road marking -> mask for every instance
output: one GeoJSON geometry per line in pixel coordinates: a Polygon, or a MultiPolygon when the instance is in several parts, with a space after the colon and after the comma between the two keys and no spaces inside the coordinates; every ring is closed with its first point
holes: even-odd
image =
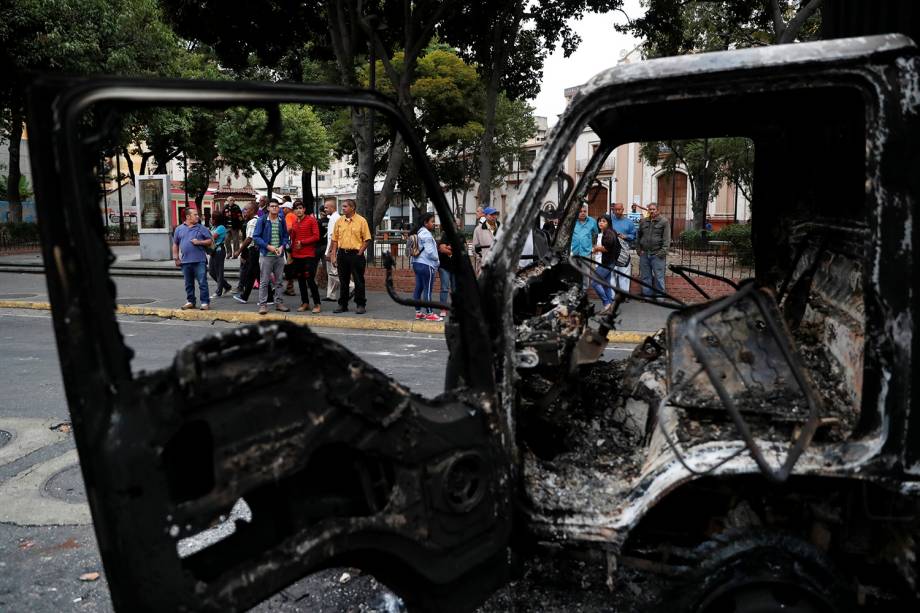
{"type": "Polygon", "coordinates": [[[18,418],[2,417],[0,421],[0,430],[8,431],[12,436],[11,440],[5,445],[0,448],[0,465],[6,464],[47,446],[65,439],[67,434],[49,429],[61,421],[32,418],[18,418]]]}
{"type": "Polygon", "coordinates": [[[84,525],[92,523],[88,504],[67,502],[42,494],[44,485],[54,474],[78,463],[78,455],[76,450],[72,450],[45,462],[30,467],[0,485],[0,499],[3,503],[0,507],[0,522],[26,526],[72,525],[84,525]]]}

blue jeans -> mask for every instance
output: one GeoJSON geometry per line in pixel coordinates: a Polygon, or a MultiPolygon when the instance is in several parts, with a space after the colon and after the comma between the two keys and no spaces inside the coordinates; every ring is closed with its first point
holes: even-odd
{"type": "Polygon", "coordinates": [[[659,296],[663,295],[665,288],[665,274],[666,258],[643,252],[640,257],[640,279],[646,284],[655,288],[654,291],[648,287],[642,286],[642,294],[645,296],[659,296]]]}
{"type": "Polygon", "coordinates": [[[195,281],[197,281],[200,295],[200,305],[209,304],[209,293],[207,281],[207,267],[204,261],[181,264],[185,286],[187,302],[195,305],[195,281]]]}
{"type": "MultiPolygon", "coordinates": [[[[418,262],[413,262],[412,265],[415,275],[416,281],[413,296],[415,300],[431,301],[431,296],[433,289],[435,270],[434,268],[426,264],[418,262]]],[[[429,307],[425,307],[425,311],[430,314],[433,310],[429,307]]],[[[416,311],[420,312],[420,307],[416,307],[416,311]]]]}
{"type": "Polygon", "coordinates": [[[442,304],[448,304],[449,294],[450,290],[454,289],[453,274],[449,271],[442,267],[438,269],[440,281],[440,294],[439,299],[442,304]]]}
{"type": "MultiPolygon", "coordinates": [[[[612,288],[601,284],[596,280],[592,278],[590,282],[591,286],[600,298],[604,307],[608,306],[614,300],[614,292],[612,288]]],[[[601,278],[611,285],[612,270],[599,264],[595,269],[595,275],[601,278]]]]}

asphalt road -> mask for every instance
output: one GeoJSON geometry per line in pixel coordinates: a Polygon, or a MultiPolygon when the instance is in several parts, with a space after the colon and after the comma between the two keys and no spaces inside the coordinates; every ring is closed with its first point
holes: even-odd
{"type": "MultiPolygon", "coordinates": [[[[111,611],[111,603],[90,519],[72,435],[66,425],[69,419],[49,312],[0,308],[0,611],[111,611]],[[12,439],[4,431],[18,433],[12,439]]],[[[317,329],[318,333],[338,341],[376,367],[418,393],[432,397],[442,390],[447,351],[441,335],[317,329]]],[[[371,578],[353,570],[333,569],[305,578],[256,608],[261,611],[400,611],[400,602],[371,578]]],[[[118,319],[127,343],[137,352],[131,367],[136,372],[169,366],[177,349],[187,343],[232,328],[234,324],[178,321],[124,316],[118,319]]],[[[607,357],[621,357],[627,348],[608,349],[607,357]]],[[[191,547],[205,546],[207,542],[187,544],[191,547]]]]}

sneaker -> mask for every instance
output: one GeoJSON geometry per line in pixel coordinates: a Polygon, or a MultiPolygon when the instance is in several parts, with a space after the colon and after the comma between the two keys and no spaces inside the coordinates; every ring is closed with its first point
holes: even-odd
{"type": "Polygon", "coordinates": [[[209,305],[208,303],[204,303],[200,305],[200,310],[205,311],[209,310],[209,305]]]}
{"type": "Polygon", "coordinates": [[[312,310],[312,313],[316,314],[321,313],[321,309],[320,305],[316,305],[312,310]]]}
{"type": "Polygon", "coordinates": [[[213,293],[215,294],[211,294],[210,298],[213,300],[217,299],[221,297],[221,293],[213,293]]]}
{"type": "Polygon", "coordinates": [[[268,310],[266,305],[260,305],[259,307],[258,314],[263,315],[267,314],[268,310]]]}
{"type": "Polygon", "coordinates": [[[235,293],[231,295],[233,299],[242,304],[247,304],[247,300],[244,299],[238,294],[235,293]]]}
{"type": "Polygon", "coordinates": [[[309,304],[305,303],[302,303],[296,310],[299,312],[304,312],[309,310],[310,309],[309,304]]]}
{"type": "Polygon", "coordinates": [[[440,313],[440,315],[442,318],[447,317],[448,314],[446,310],[441,310],[440,313]]]}
{"type": "Polygon", "coordinates": [[[195,304],[190,302],[186,302],[181,308],[183,310],[188,310],[193,309],[195,308],[195,304]]]}
{"type": "Polygon", "coordinates": [[[355,311],[357,315],[358,314],[365,314],[366,312],[366,308],[363,306],[358,306],[355,311]]]}
{"type": "Polygon", "coordinates": [[[443,321],[443,317],[435,313],[428,313],[424,318],[425,320],[430,321],[443,321]]]}
{"type": "Polygon", "coordinates": [[[290,308],[286,305],[282,303],[277,303],[275,306],[276,310],[280,312],[289,312],[290,308]]]}
{"type": "Polygon", "coordinates": [[[335,314],[337,314],[341,313],[348,312],[348,309],[345,307],[337,307],[333,312],[335,314]]]}
{"type": "Polygon", "coordinates": [[[425,319],[425,315],[424,314],[420,312],[416,312],[415,314],[415,318],[416,320],[420,320],[425,319]]]}

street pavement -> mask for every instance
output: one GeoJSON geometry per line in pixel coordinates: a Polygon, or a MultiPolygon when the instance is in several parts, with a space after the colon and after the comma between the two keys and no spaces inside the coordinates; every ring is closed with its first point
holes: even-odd
{"type": "MultiPolygon", "coordinates": [[[[112,607],[94,535],[70,425],[49,311],[0,307],[0,445],[0,611],[111,611],[112,607]]],[[[442,390],[447,353],[443,335],[310,326],[319,334],[335,339],[385,373],[422,395],[433,396],[442,390]]],[[[256,608],[260,611],[402,610],[398,600],[372,578],[352,569],[330,569],[299,581],[256,608]]],[[[117,315],[126,343],[135,350],[132,371],[153,370],[169,365],[178,347],[205,336],[233,329],[239,324],[225,321],[196,321],[117,315]]],[[[120,304],[153,304],[175,309],[183,300],[181,279],[166,277],[115,277],[120,304]]],[[[47,301],[47,291],[43,275],[33,273],[0,273],[0,299],[5,303],[47,301]]],[[[369,295],[370,318],[407,318],[412,310],[393,304],[384,293],[369,295]]],[[[608,348],[606,358],[623,357],[632,347],[624,345],[608,348]]],[[[199,541],[183,543],[192,548],[205,546],[218,535],[202,535],[199,541]]]]}
{"type": "MultiPolygon", "coordinates": [[[[0,302],[0,544],[0,611],[111,611],[112,607],[94,535],[62,385],[59,363],[49,310],[41,304],[49,300],[38,254],[0,256],[0,302]]],[[[133,274],[113,276],[118,303],[123,309],[148,310],[158,316],[117,315],[126,343],[136,351],[131,365],[134,373],[168,367],[179,347],[206,336],[230,330],[255,317],[256,304],[242,305],[229,298],[212,299],[212,309],[202,321],[185,321],[175,318],[184,299],[183,284],[170,262],[146,263],[137,259],[137,247],[115,247],[116,266],[133,274]],[[220,311],[234,316],[214,317],[220,311]]],[[[338,342],[418,394],[433,396],[442,392],[447,351],[440,325],[429,333],[389,332],[397,322],[413,322],[413,309],[395,304],[384,292],[368,292],[368,315],[331,315],[335,303],[323,302],[323,315],[293,314],[289,317],[338,342]]],[[[331,569],[303,579],[256,608],[261,611],[401,610],[399,601],[372,578],[352,569],[331,569]]],[[[668,311],[652,306],[626,303],[619,327],[640,337],[663,326],[668,311]]],[[[608,348],[606,358],[623,357],[632,347],[625,344],[608,348]]],[[[182,546],[201,548],[220,535],[206,534],[182,546]]],[[[288,297],[288,304],[299,304],[298,297],[288,297]]],[[[230,260],[228,268],[235,271],[239,263],[230,260]]]]}
{"type": "MultiPolygon", "coordinates": [[[[0,478],[0,611],[112,611],[112,607],[92,527],[72,434],[50,315],[47,311],[0,309],[0,478]]],[[[443,336],[318,328],[315,332],[336,340],[390,376],[423,395],[433,396],[441,391],[447,354],[443,336]]],[[[361,605],[370,610],[392,610],[392,596],[372,579],[353,570],[334,569],[306,578],[259,606],[264,611],[337,611],[361,605]],[[347,571],[349,580],[341,581],[347,571]]],[[[236,324],[182,321],[121,316],[117,318],[127,344],[136,351],[132,366],[134,373],[169,366],[178,347],[203,337],[235,328],[236,324]]],[[[211,536],[198,543],[184,543],[189,547],[202,547],[211,536]]]]}
{"type": "MultiPolygon", "coordinates": [[[[117,304],[135,307],[134,312],[173,310],[185,303],[184,286],[172,262],[150,262],[140,261],[137,246],[115,246],[112,250],[116,257],[113,268],[140,276],[113,276],[112,280],[117,286],[117,304]]],[[[322,315],[304,314],[292,311],[301,302],[299,296],[283,296],[286,303],[292,310],[286,317],[301,321],[313,319],[319,326],[364,329],[441,331],[441,326],[414,321],[414,309],[396,304],[384,291],[369,291],[367,295],[367,315],[357,315],[352,311],[336,315],[331,312],[337,305],[333,302],[322,302],[322,315]]],[[[0,256],[0,305],[9,306],[10,299],[45,303],[48,299],[41,267],[41,255],[36,253],[0,256]],[[28,297],[10,297],[29,293],[28,297]]],[[[639,302],[628,302],[621,306],[617,329],[623,342],[638,342],[642,336],[662,328],[670,311],[664,308],[639,302]]],[[[247,305],[240,304],[228,296],[212,300],[210,318],[219,318],[213,311],[230,314],[231,317],[255,319],[252,315],[257,312],[255,291],[247,305]]],[[[238,270],[238,260],[228,260],[228,270],[238,270]]],[[[217,288],[209,280],[211,293],[217,288]]],[[[234,277],[230,284],[237,284],[234,277]]]]}

